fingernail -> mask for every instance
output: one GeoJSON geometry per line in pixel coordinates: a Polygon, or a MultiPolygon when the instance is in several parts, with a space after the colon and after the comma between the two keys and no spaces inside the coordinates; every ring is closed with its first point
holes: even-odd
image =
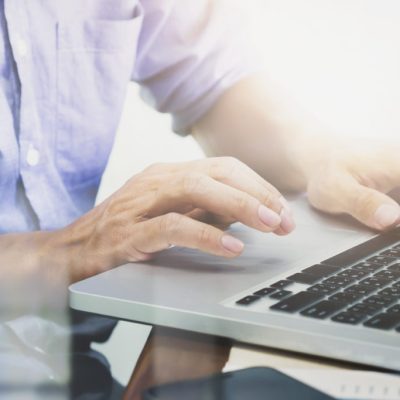
{"type": "Polygon", "coordinates": [[[241,253],[244,247],[244,243],[239,240],[229,235],[225,235],[221,237],[221,242],[224,248],[229,251],[233,253],[241,253]]]}
{"type": "Polygon", "coordinates": [[[278,227],[281,222],[281,217],[276,213],[270,209],[263,205],[260,205],[258,209],[258,215],[260,219],[263,223],[269,227],[278,227]]]}
{"type": "Polygon", "coordinates": [[[283,209],[281,213],[281,221],[280,227],[287,233],[288,233],[292,232],[295,228],[296,226],[293,218],[291,214],[285,209],[283,209]]]}
{"type": "Polygon", "coordinates": [[[385,228],[389,227],[394,225],[400,221],[400,207],[397,207],[393,205],[385,204],[379,207],[375,213],[374,217],[375,221],[380,227],[385,228]]]}

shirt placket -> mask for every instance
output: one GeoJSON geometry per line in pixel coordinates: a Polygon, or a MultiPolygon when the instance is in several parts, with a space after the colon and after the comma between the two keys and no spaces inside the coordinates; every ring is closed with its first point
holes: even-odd
{"type": "Polygon", "coordinates": [[[7,21],[9,37],[14,59],[17,69],[20,85],[20,93],[19,132],[17,132],[19,147],[19,152],[20,172],[26,194],[34,210],[40,219],[41,209],[43,206],[43,198],[39,200],[40,193],[43,193],[40,188],[46,160],[43,140],[39,133],[40,126],[35,101],[32,75],[33,71],[32,46],[29,30],[29,21],[26,12],[26,6],[22,0],[5,0],[5,12],[7,21]]]}

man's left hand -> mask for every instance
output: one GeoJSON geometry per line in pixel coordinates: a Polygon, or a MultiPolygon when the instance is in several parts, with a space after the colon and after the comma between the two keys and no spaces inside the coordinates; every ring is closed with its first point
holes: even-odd
{"type": "Polygon", "coordinates": [[[400,146],[392,145],[363,149],[338,149],[333,151],[331,155],[317,165],[309,175],[308,180],[307,190],[310,203],[319,210],[335,214],[349,214],[362,223],[376,230],[381,231],[397,226],[400,222],[400,207],[398,202],[388,194],[400,187],[400,146]]]}

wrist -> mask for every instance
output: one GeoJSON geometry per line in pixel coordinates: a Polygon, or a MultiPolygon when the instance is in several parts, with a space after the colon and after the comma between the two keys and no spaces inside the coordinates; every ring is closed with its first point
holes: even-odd
{"type": "Polygon", "coordinates": [[[52,245],[59,249],[63,259],[63,264],[67,267],[70,282],[81,280],[104,271],[121,263],[120,261],[115,259],[115,249],[104,243],[104,239],[102,233],[102,215],[104,211],[104,203],[96,207],[66,227],[57,232],[52,239],[52,245]]]}

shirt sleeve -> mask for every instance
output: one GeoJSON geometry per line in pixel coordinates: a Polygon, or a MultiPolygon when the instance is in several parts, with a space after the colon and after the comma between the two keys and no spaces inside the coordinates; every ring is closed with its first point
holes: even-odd
{"type": "Polygon", "coordinates": [[[202,116],[215,102],[224,91],[242,78],[256,71],[258,63],[257,58],[248,48],[239,9],[234,6],[235,1],[231,0],[141,0],[144,15],[143,25],[138,44],[137,56],[132,79],[141,85],[141,94],[145,101],[159,111],[172,114],[174,131],[183,135],[187,134],[192,124],[202,116]]]}

